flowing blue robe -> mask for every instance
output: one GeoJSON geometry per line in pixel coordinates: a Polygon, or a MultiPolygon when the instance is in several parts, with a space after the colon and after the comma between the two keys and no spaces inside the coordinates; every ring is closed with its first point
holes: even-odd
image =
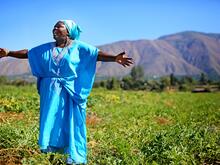
{"type": "Polygon", "coordinates": [[[40,98],[40,121],[39,144],[41,151],[47,151],[52,148],[61,149],[69,156],[74,163],[86,163],[87,150],[86,129],[86,104],[88,95],[89,95],[94,81],[98,51],[96,47],[92,46],[81,41],[74,40],[68,48],[61,48],[55,47],[55,43],[47,43],[36,47],[29,50],[28,55],[29,62],[31,69],[33,75],[37,77],[37,87],[40,98]]]}

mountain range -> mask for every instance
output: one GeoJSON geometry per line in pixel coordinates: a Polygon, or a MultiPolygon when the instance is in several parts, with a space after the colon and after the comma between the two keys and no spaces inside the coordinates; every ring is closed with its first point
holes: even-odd
{"type": "MultiPolygon", "coordinates": [[[[146,39],[131,41],[121,41],[99,46],[98,48],[111,54],[117,54],[123,51],[125,51],[127,55],[133,58],[135,63],[134,66],[140,65],[144,70],[145,76],[155,76],[157,77],[172,74],[181,76],[184,75],[189,75],[194,76],[199,74],[204,73],[213,78],[220,77],[220,34],[208,33],[197,32],[191,31],[188,31],[164,36],[154,40],[146,40],[146,39]]],[[[27,60],[19,60],[12,58],[2,58],[0,61],[0,75],[13,76],[15,75],[30,74],[30,69],[27,60]]],[[[112,76],[120,77],[124,76],[130,73],[131,67],[125,68],[115,63],[111,62],[98,62],[97,65],[97,73],[96,71],[98,77],[114,77],[112,76]]]]}

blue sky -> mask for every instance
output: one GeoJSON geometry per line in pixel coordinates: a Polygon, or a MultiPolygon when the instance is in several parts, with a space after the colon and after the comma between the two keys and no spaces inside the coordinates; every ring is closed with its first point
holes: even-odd
{"type": "Polygon", "coordinates": [[[101,0],[37,0],[0,0],[1,9],[0,16],[0,47],[5,47],[14,50],[26,48],[29,49],[43,43],[53,41],[52,34],[52,29],[55,23],[61,19],[72,19],[80,25],[83,31],[81,35],[81,40],[97,46],[122,40],[129,40],[148,39],[152,40],[164,35],[190,30],[195,31],[213,33],[220,33],[220,23],[219,19],[220,13],[220,0],[107,0],[109,1],[101,0]]]}

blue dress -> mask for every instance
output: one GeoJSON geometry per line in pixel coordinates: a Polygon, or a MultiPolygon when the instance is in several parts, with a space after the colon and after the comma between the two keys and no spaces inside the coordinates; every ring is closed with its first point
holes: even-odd
{"type": "Polygon", "coordinates": [[[37,77],[37,87],[40,98],[40,121],[39,144],[41,151],[52,151],[55,149],[61,150],[68,155],[74,163],[86,163],[87,150],[86,129],[86,104],[88,95],[89,95],[94,81],[98,52],[97,48],[81,41],[75,40],[68,47],[62,48],[55,47],[55,42],[47,43],[36,47],[29,50],[28,55],[29,62],[31,69],[33,75],[37,77]]]}

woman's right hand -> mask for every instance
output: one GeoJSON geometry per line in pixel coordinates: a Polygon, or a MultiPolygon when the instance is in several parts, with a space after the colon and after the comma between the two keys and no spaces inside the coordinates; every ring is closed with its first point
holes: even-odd
{"type": "Polygon", "coordinates": [[[9,51],[8,49],[4,48],[0,48],[0,58],[5,57],[8,55],[9,51]]]}

